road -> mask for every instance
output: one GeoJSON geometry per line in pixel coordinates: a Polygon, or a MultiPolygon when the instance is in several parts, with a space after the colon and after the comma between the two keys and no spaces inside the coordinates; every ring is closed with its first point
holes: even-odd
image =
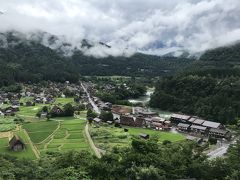
{"type": "Polygon", "coordinates": [[[227,154],[227,151],[230,145],[230,143],[225,143],[221,145],[222,146],[212,151],[207,154],[209,157],[208,159],[212,159],[223,156],[226,152],[227,154]]]}
{"type": "Polygon", "coordinates": [[[85,127],[85,134],[90,145],[95,154],[98,158],[101,158],[101,154],[100,151],[95,145],[89,133],[88,127],[89,129],[88,124],[88,122],[85,127]]]}
{"type": "Polygon", "coordinates": [[[87,90],[83,84],[82,82],[81,85],[84,91],[87,95],[88,99],[92,106],[94,111],[98,114],[102,113],[101,112],[100,110],[94,102],[91,97],[87,90]]]}

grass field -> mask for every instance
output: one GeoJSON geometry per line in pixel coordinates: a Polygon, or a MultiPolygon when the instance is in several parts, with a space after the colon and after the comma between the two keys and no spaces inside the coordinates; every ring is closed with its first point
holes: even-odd
{"type": "Polygon", "coordinates": [[[18,158],[32,159],[36,159],[36,157],[30,145],[30,141],[29,141],[27,136],[24,132],[23,130],[19,130],[21,131],[16,131],[15,134],[17,134],[21,139],[24,143],[25,145],[25,149],[22,151],[15,152],[10,150],[8,145],[9,141],[8,138],[1,138],[0,141],[0,152],[1,154],[5,154],[14,156],[18,158]]]}
{"type": "MultiPolygon", "coordinates": [[[[40,120],[36,117],[36,113],[46,104],[37,104],[34,106],[20,106],[20,111],[16,114],[26,121],[18,131],[13,131],[16,127],[14,121],[13,121],[15,117],[4,118],[0,118],[0,131],[7,131],[12,130],[12,132],[20,136],[26,145],[25,151],[18,152],[14,152],[10,151],[8,146],[9,140],[8,138],[0,138],[0,153],[12,155],[21,158],[36,159],[34,148],[32,150],[31,142],[41,154],[47,151],[53,151],[86,150],[91,151],[88,143],[85,137],[84,130],[85,125],[86,111],[81,112],[78,118],[70,117],[64,117],[54,118],[49,121],[40,120]]],[[[73,98],[57,98],[54,104],[58,104],[60,103],[63,105],[67,103],[75,104],[73,98]]],[[[23,98],[19,101],[25,103],[33,98],[23,98]]]]}
{"type": "Polygon", "coordinates": [[[55,104],[59,104],[60,103],[61,104],[74,103],[74,99],[72,98],[57,98],[55,102],[53,103],[55,104]]]}
{"type": "Polygon", "coordinates": [[[14,117],[8,117],[4,118],[0,118],[0,132],[10,131],[11,130],[15,129],[16,126],[13,120],[14,120],[14,117]]]}
{"type": "Polygon", "coordinates": [[[21,111],[17,112],[17,115],[25,117],[23,116],[30,116],[35,117],[38,111],[42,109],[41,108],[45,105],[43,104],[37,104],[34,106],[20,106],[20,110],[21,111]]]}
{"type": "Polygon", "coordinates": [[[86,150],[90,151],[90,148],[84,134],[84,129],[86,122],[85,120],[76,119],[72,117],[68,118],[63,121],[59,122],[60,123],[60,127],[48,141],[44,142],[44,145],[40,146],[38,146],[39,150],[43,153],[47,151],[61,151],[78,150],[76,151],[82,150],[86,150]]]}
{"type": "Polygon", "coordinates": [[[36,122],[28,123],[24,124],[23,127],[28,133],[32,142],[34,143],[38,143],[42,142],[45,139],[51,134],[52,134],[55,129],[57,129],[58,125],[58,122],[54,121],[38,121],[40,122],[36,122]]]}
{"type": "Polygon", "coordinates": [[[149,129],[141,128],[135,128],[127,127],[128,131],[129,132],[124,132],[124,128],[117,128],[112,126],[104,125],[106,126],[101,126],[97,128],[91,127],[90,129],[90,133],[97,147],[102,148],[100,149],[106,150],[111,149],[116,146],[119,147],[124,147],[129,146],[131,142],[133,137],[138,137],[140,133],[149,134],[150,138],[153,137],[157,137],[159,143],[163,142],[164,140],[168,140],[172,142],[180,141],[185,139],[185,137],[184,136],[180,134],[176,134],[169,132],[157,131],[149,129]]]}
{"type": "Polygon", "coordinates": [[[23,127],[28,133],[31,140],[35,145],[40,152],[42,154],[43,154],[48,151],[61,151],[78,150],[76,151],[82,150],[86,150],[90,151],[90,148],[84,134],[84,129],[86,122],[85,120],[77,119],[73,117],[63,117],[59,118],[55,118],[54,120],[50,121],[43,121],[28,123],[24,124],[23,127]]]}
{"type": "MultiPolygon", "coordinates": [[[[42,109],[43,106],[51,106],[48,104],[37,104],[36,102],[35,106],[20,106],[20,110],[21,111],[17,112],[17,115],[24,117],[24,116],[27,117],[32,116],[30,117],[35,117],[38,111],[42,109]]],[[[74,99],[72,98],[56,98],[56,102],[55,100],[54,104],[61,104],[63,105],[69,103],[74,103],[74,99]]],[[[20,102],[25,102],[32,99],[33,98],[26,97],[25,98],[21,98],[20,102]]]]}

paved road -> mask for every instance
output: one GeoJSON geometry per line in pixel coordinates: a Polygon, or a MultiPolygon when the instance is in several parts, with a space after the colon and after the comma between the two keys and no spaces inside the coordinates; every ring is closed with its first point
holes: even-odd
{"type": "Polygon", "coordinates": [[[92,106],[94,111],[98,114],[102,113],[101,112],[100,110],[91,98],[90,95],[87,90],[83,84],[82,82],[81,85],[83,89],[87,95],[88,99],[92,106]]]}

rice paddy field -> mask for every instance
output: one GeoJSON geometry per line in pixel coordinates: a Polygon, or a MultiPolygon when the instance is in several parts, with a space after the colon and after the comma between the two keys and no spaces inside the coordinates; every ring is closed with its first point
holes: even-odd
{"type": "MultiPolygon", "coordinates": [[[[37,112],[42,109],[43,106],[51,106],[46,104],[35,104],[35,106],[20,106],[20,110],[15,117],[0,118],[0,153],[5,154],[12,155],[20,158],[35,159],[40,156],[44,154],[48,151],[54,151],[63,152],[67,151],[74,150],[78,151],[83,150],[91,151],[84,132],[84,128],[86,124],[86,111],[82,111],[77,118],[71,117],[62,117],[51,119],[48,121],[45,119],[40,119],[36,117],[37,112]],[[25,145],[26,148],[22,151],[14,152],[9,149],[9,141],[13,135],[18,135],[25,145]],[[13,120],[18,117],[21,117],[25,122],[21,125],[17,126],[13,120]]],[[[63,105],[67,103],[75,104],[73,98],[57,98],[54,104],[59,104],[63,105]]],[[[20,102],[24,103],[33,99],[28,97],[20,99],[20,102]]]]}
{"type": "Polygon", "coordinates": [[[36,122],[28,123],[24,124],[23,127],[27,132],[29,135],[32,142],[36,144],[37,143],[39,143],[46,139],[46,138],[52,134],[55,129],[57,129],[59,123],[56,121],[38,121],[40,122],[36,122]]]}
{"type": "Polygon", "coordinates": [[[172,142],[176,142],[184,140],[185,138],[184,136],[180,134],[176,134],[169,132],[157,131],[150,129],[142,128],[138,128],[126,127],[127,130],[128,128],[128,132],[124,132],[124,128],[119,128],[112,126],[104,125],[100,125],[102,126],[96,127],[92,126],[90,129],[90,133],[93,140],[96,146],[101,149],[106,150],[110,150],[114,147],[125,147],[130,145],[133,137],[138,137],[140,133],[147,134],[152,138],[153,137],[158,138],[158,142],[161,143],[165,140],[168,140],[172,142]]]}
{"type": "Polygon", "coordinates": [[[16,126],[14,121],[14,117],[5,117],[7,118],[0,117],[0,132],[4,132],[12,130],[14,130],[16,126]]]}
{"type": "Polygon", "coordinates": [[[83,150],[90,150],[88,143],[85,138],[84,129],[86,122],[87,121],[76,119],[71,119],[73,120],[68,120],[61,122],[60,127],[53,136],[46,144],[45,149],[44,147],[43,151],[53,151],[58,150],[56,151],[61,151],[78,150],[76,151],[83,150]]]}
{"type": "Polygon", "coordinates": [[[41,154],[43,154],[48,151],[61,151],[61,152],[73,150],[79,151],[81,150],[85,150],[90,151],[90,148],[84,134],[84,129],[86,122],[85,120],[77,118],[71,117],[67,117],[69,118],[57,118],[53,120],[49,121],[36,122],[32,123],[25,124],[23,127],[27,131],[30,138],[41,154]]]}

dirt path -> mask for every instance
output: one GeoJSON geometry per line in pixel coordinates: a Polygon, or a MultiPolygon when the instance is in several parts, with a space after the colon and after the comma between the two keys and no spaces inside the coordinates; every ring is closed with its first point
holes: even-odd
{"type": "Polygon", "coordinates": [[[89,133],[89,127],[88,122],[85,127],[85,133],[88,141],[91,147],[95,154],[98,158],[101,158],[101,154],[99,150],[95,145],[89,133]]]}
{"type": "Polygon", "coordinates": [[[10,140],[12,136],[12,132],[10,131],[6,131],[8,132],[0,132],[0,138],[8,138],[10,140]]]}
{"type": "MultiPolygon", "coordinates": [[[[70,135],[68,131],[69,130],[66,130],[66,134],[64,138],[61,139],[66,140],[70,135]]],[[[61,151],[61,149],[64,145],[66,143],[62,143],[58,148],[59,151],[61,151]]]]}
{"type": "Polygon", "coordinates": [[[58,121],[58,126],[49,136],[39,143],[36,144],[41,144],[48,140],[49,139],[51,139],[56,132],[60,129],[61,125],[60,121],[59,123],[58,121]]]}

